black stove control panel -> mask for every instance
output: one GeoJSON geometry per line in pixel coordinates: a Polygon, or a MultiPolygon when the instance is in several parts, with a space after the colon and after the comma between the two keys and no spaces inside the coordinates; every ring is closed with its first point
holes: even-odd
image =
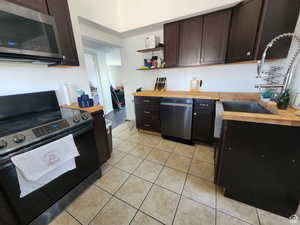
{"type": "Polygon", "coordinates": [[[68,124],[67,120],[63,120],[53,123],[40,127],[36,128],[32,130],[35,136],[37,137],[41,137],[55,132],[62,129],[70,127],[69,122],[68,124]]]}

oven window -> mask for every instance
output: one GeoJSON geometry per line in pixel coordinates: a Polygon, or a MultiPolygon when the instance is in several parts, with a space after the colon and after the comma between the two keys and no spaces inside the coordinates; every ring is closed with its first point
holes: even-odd
{"type": "Polygon", "coordinates": [[[56,42],[55,33],[52,26],[48,24],[29,19],[2,11],[0,9],[0,25],[1,29],[0,36],[0,47],[8,47],[8,48],[25,50],[36,51],[58,54],[59,52],[58,47],[56,42]]]}

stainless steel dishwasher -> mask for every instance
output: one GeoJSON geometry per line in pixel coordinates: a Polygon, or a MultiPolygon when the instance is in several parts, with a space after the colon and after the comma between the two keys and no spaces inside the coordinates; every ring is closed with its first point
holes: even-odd
{"type": "Polygon", "coordinates": [[[160,104],[161,126],[161,130],[162,136],[167,137],[171,137],[183,139],[191,142],[192,126],[193,100],[194,99],[171,98],[162,98],[160,104]]]}

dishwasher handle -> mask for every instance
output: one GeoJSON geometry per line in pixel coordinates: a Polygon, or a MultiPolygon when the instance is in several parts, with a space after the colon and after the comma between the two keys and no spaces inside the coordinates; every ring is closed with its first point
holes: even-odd
{"type": "Polygon", "coordinates": [[[160,105],[172,106],[185,107],[192,107],[192,104],[178,103],[163,102],[161,102],[160,105]]]}

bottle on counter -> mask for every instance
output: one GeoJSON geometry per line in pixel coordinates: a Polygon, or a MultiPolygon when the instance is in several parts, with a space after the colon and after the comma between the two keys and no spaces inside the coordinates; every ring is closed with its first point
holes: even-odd
{"type": "Polygon", "coordinates": [[[290,100],[290,96],[289,91],[288,89],[284,91],[279,97],[277,101],[277,108],[282,110],[286,110],[288,108],[290,100]]]}

